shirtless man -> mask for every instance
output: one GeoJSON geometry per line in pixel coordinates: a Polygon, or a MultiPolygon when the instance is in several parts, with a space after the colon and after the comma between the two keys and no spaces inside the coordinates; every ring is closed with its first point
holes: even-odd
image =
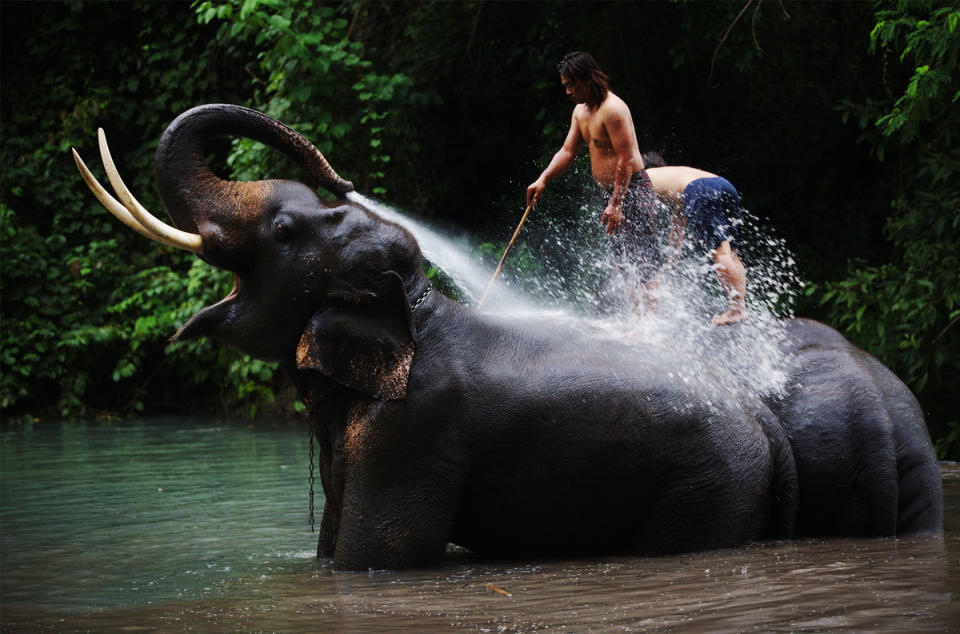
{"type": "Polygon", "coordinates": [[[621,267],[635,271],[639,283],[646,285],[646,291],[652,290],[656,282],[654,276],[661,262],[660,246],[657,239],[656,200],[650,181],[645,172],[643,158],[639,150],[631,113],[624,101],[609,90],[607,77],[588,53],[576,52],[566,55],[557,67],[566,93],[575,103],[569,131],[562,146],[536,181],[527,188],[526,199],[528,205],[536,204],[548,182],[558,177],[569,168],[582,145],[588,145],[593,176],[597,184],[609,193],[609,200],[601,215],[601,222],[611,236],[621,267]]]}
{"type": "Polygon", "coordinates": [[[729,181],[710,172],[686,166],[668,166],[659,154],[650,152],[643,155],[648,166],[647,172],[657,196],[672,209],[668,244],[678,253],[681,247],[685,228],[689,228],[691,234],[698,245],[708,251],[713,260],[720,283],[731,304],[727,311],[713,317],[713,322],[718,325],[730,324],[745,318],[746,273],[743,265],[732,246],[736,236],[735,219],[739,217],[740,203],[738,192],[729,181]]]}

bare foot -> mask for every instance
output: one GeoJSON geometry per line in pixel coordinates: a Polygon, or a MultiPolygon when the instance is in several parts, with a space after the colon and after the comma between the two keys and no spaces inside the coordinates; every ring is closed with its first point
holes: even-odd
{"type": "Polygon", "coordinates": [[[738,322],[747,318],[746,308],[736,307],[738,308],[733,308],[721,314],[713,316],[712,320],[715,325],[729,325],[738,322]]]}

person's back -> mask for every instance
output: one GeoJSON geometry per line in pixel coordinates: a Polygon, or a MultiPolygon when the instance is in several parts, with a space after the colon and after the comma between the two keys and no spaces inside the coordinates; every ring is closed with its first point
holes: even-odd
{"type": "Polygon", "coordinates": [[[685,188],[693,181],[704,178],[716,178],[717,175],[703,170],[687,166],[663,166],[659,167],[647,167],[646,172],[652,183],[657,195],[668,197],[679,200],[685,188]]]}

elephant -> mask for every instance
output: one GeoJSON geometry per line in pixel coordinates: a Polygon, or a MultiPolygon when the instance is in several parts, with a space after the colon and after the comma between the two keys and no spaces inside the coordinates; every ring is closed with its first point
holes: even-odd
{"type": "Polygon", "coordinates": [[[670,377],[678,362],[644,346],[597,338],[564,323],[522,323],[459,304],[435,290],[424,273],[420,250],[411,233],[348,200],[353,184],[340,178],[310,141],[278,121],[253,109],[227,104],[208,104],[185,111],[164,131],[156,152],[155,177],[160,196],[176,228],[164,224],[138,203],[120,180],[101,131],[101,157],[119,201],[103,189],[73,152],[84,179],[101,202],[130,227],[158,241],[192,251],[209,263],[234,273],[234,286],[223,300],[196,313],[172,337],[178,341],[207,336],[256,357],[282,362],[309,406],[309,419],[321,450],[320,471],[325,500],[317,551],[338,570],[389,569],[440,564],[450,542],[487,557],[678,553],[816,533],[881,535],[942,529],[942,495],[936,461],[922,417],[910,392],[876,361],[866,360],[854,382],[881,376],[874,389],[886,403],[887,419],[870,419],[863,431],[854,388],[819,392],[821,382],[846,380],[852,360],[866,357],[824,326],[796,322],[815,347],[825,341],[834,366],[821,373],[818,357],[799,365],[792,393],[768,402],[747,392],[719,399],[670,377]],[[218,178],[204,162],[213,139],[223,135],[249,137],[286,153],[337,200],[323,201],[312,187],[290,180],[239,182],[218,178]],[[880,497],[900,500],[892,509],[870,513],[868,501],[837,514],[842,502],[876,490],[880,497]],[[830,479],[847,476],[847,488],[832,492],[830,479]],[[874,447],[892,443],[895,450],[878,456],[874,447]]]}

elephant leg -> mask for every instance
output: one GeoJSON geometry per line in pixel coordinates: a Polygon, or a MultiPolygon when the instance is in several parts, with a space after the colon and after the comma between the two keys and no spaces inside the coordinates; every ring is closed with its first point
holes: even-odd
{"type": "Polygon", "coordinates": [[[943,531],[943,503],[942,478],[939,467],[935,459],[935,452],[927,431],[922,409],[914,396],[891,372],[876,359],[864,353],[861,357],[861,365],[869,370],[884,397],[885,409],[895,448],[898,487],[896,533],[900,535],[914,533],[943,531]]]}
{"type": "Polygon", "coordinates": [[[772,535],[781,536],[789,533],[796,506],[794,474],[790,457],[783,447],[771,448],[768,439],[757,433],[752,437],[740,436],[739,454],[718,455],[681,466],[667,485],[644,508],[644,517],[633,540],[633,553],[656,555],[733,546],[772,535]]]}
{"type": "Polygon", "coordinates": [[[325,505],[321,522],[317,548],[317,558],[333,558],[335,553],[340,523],[340,515],[339,508],[337,508],[328,501],[325,505]]]}
{"type": "Polygon", "coordinates": [[[342,457],[332,450],[329,440],[320,434],[320,475],[325,501],[317,547],[317,558],[334,558],[340,525],[345,464],[342,457]]]}
{"type": "Polygon", "coordinates": [[[943,510],[942,477],[935,462],[912,456],[903,459],[898,465],[900,476],[900,485],[898,501],[898,520],[897,533],[901,535],[928,532],[939,532],[943,530],[943,510]]]}
{"type": "Polygon", "coordinates": [[[343,570],[394,569],[439,564],[444,556],[456,509],[460,477],[445,470],[418,473],[413,477],[391,474],[388,482],[384,477],[384,473],[378,469],[379,478],[374,485],[373,470],[349,469],[334,557],[334,568],[343,570]]]}

